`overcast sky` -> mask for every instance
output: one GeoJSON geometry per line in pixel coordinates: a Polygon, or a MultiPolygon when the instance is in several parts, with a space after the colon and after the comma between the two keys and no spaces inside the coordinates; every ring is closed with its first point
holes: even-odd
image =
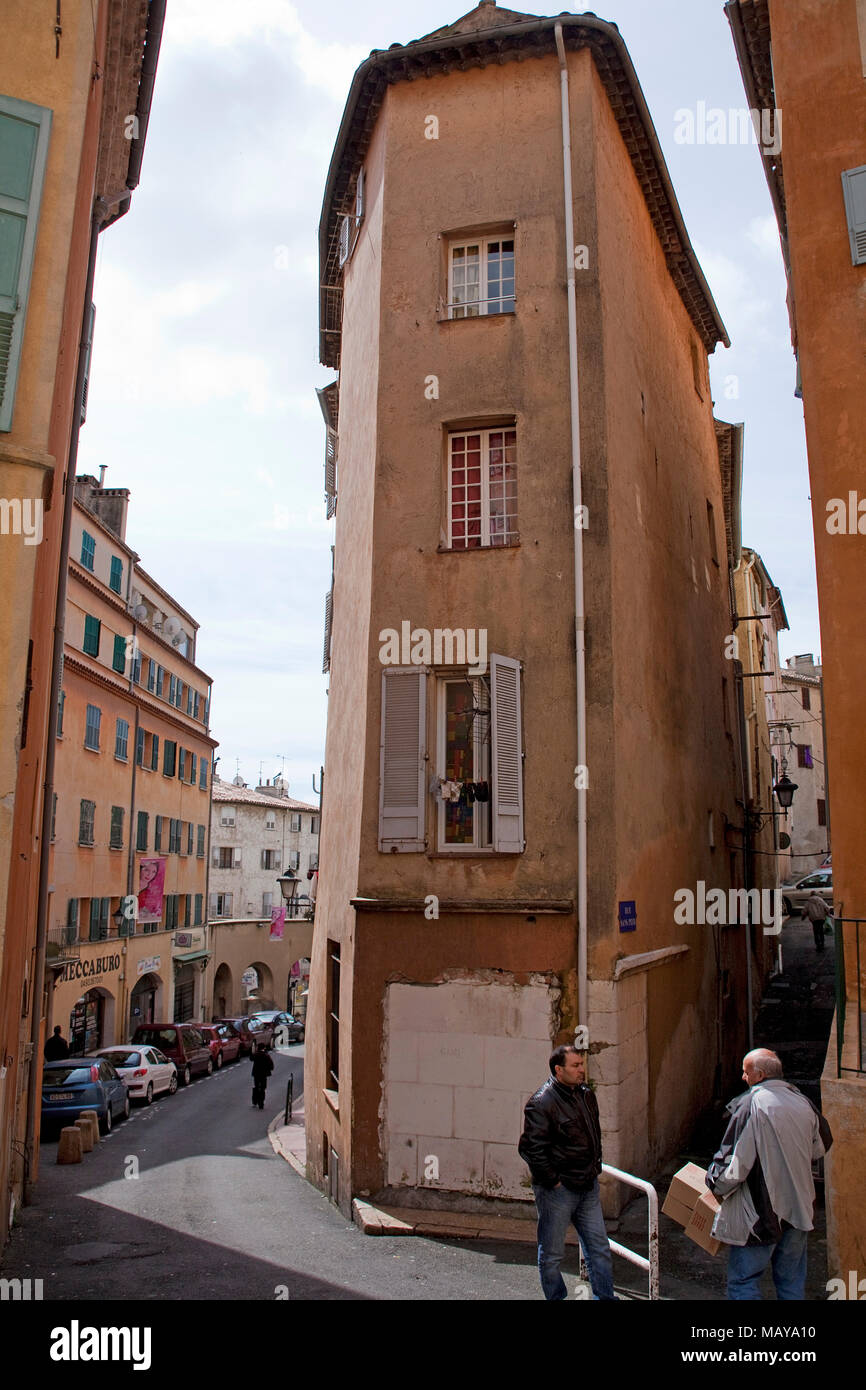
{"type": "MultiPolygon", "coordinates": [[[[329,584],[332,529],[323,508],[323,425],[314,390],[334,377],[318,364],[317,228],[327,168],[353,72],[372,49],[410,41],[454,20],[471,7],[439,0],[328,0],[170,0],[140,184],[128,215],[101,237],[95,293],[97,317],[87,421],[80,440],[79,473],[109,464],[105,485],[131,488],[128,539],[147,569],[201,624],[197,661],[214,680],[212,722],[225,779],[239,769],[249,784],[285,768],[293,796],[312,800],[311,776],[324,760],[327,678],[321,675],[324,597],[329,584]]],[[[742,542],[758,550],[782,593],[792,631],[781,638],[782,656],[820,649],[802,405],[793,395],[795,380],[778,235],[756,145],[678,143],[682,109],[746,107],[722,0],[618,0],[601,16],[618,24],[643,87],[690,236],[734,346],[710,358],[717,417],[746,423],[742,542]]],[[[542,16],[554,7],[529,3],[514,8],[542,16]]]]}

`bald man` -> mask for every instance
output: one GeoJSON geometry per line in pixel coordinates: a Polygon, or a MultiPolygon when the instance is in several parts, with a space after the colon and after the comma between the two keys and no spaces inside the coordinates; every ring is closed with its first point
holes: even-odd
{"type": "Polygon", "coordinates": [[[808,1233],[813,1228],[814,1190],[811,1161],[822,1156],[833,1143],[829,1126],[809,1099],[782,1077],[782,1064],[777,1054],[767,1049],[754,1049],[743,1059],[743,1079],[750,1088],[726,1107],[730,1118],[723,1140],[707,1172],[707,1185],[722,1203],[712,1229],[715,1237],[730,1246],[726,1296],[733,1301],[761,1300],[760,1279],[769,1264],[779,1301],[804,1300],[808,1233]]]}

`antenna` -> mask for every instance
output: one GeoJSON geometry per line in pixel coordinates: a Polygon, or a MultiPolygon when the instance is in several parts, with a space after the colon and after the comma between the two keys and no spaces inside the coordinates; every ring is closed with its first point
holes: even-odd
{"type": "Polygon", "coordinates": [[[261,787],[262,783],[263,761],[260,760],[258,785],[261,787]]]}

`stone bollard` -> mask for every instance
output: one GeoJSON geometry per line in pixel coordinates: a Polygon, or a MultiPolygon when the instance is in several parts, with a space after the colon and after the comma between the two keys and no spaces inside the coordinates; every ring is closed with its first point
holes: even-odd
{"type": "Polygon", "coordinates": [[[81,1163],[82,1159],[82,1137],[80,1129],[75,1126],[61,1128],[56,1163],[61,1164],[81,1163]]]}
{"type": "Polygon", "coordinates": [[[81,1135],[82,1152],[87,1153],[92,1151],[94,1147],[93,1129],[90,1121],[84,1118],[79,1118],[75,1124],[81,1135]]]}
{"type": "Polygon", "coordinates": [[[95,1147],[99,1142],[100,1137],[98,1117],[96,1111],[92,1110],[88,1110],[80,1113],[76,1120],[76,1124],[82,1121],[87,1122],[91,1128],[92,1142],[92,1147],[95,1147]]]}

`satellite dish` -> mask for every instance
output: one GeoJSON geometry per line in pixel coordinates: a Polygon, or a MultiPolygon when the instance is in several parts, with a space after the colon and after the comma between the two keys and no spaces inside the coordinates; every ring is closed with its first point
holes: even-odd
{"type": "Polygon", "coordinates": [[[146,605],[142,603],[138,603],[132,610],[134,618],[138,621],[144,620],[147,616],[148,611],[146,605]]]}
{"type": "Polygon", "coordinates": [[[180,631],[180,624],[177,618],[171,617],[164,622],[164,631],[170,635],[174,635],[180,631]]]}
{"type": "Polygon", "coordinates": [[[184,642],[184,637],[183,633],[178,633],[173,637],[172,642],[173,647],[178,647],[184,642]]]}

